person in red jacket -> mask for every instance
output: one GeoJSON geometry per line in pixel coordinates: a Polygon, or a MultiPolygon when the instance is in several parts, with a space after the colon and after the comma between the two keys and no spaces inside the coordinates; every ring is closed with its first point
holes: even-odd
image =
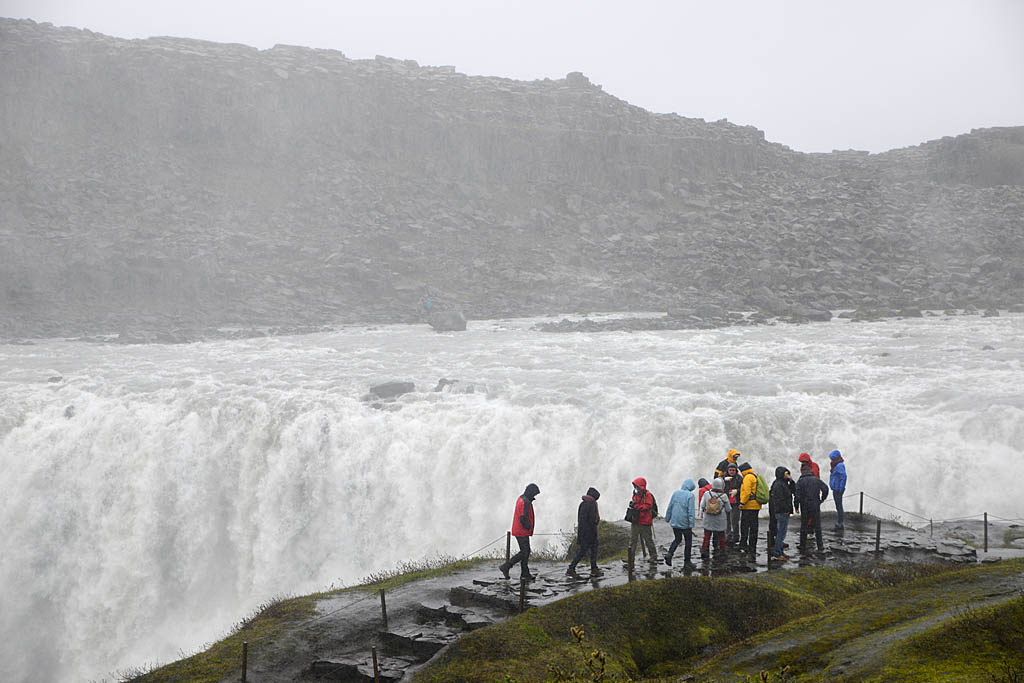
{"type": "Polygon", "coordinates": [[[520,550],[506,562],[499,564],[499,570],[505,579],[510,579],[509,571],[516,563],[521,563],[521,580],[531,580],[535,577],[529,572],[528,561],[531,552],[530,545],[530,538],[533,534],[534,528],[534,518],[533,501],[541,491],[535,483],[530,483],[526,488],[523,494],[517,499],[511,532],[516,539],[520,550]]]}
{"type": "Polygon", "coordinates": [[[658,564],[658,558],[653,538],[653,515],[654,499],[652,494],[646,489],[646,479],[641,476],[633,480],[634,492],[629,507],[632,512],[630,551],[634,557],[638,538],[642,540],[643,546],[647,549],[649,561],[653,564],[658,564]]]}
{"type": "Polygon", "coordinates": [[[810,465],[812,473],[816,477],[820,478],[820,473],[818,465],[812,461],[810,454],[804,452],[799,455],[798,460],[801,467],[806,463],[806,464],[810,465]]]}
{"type": "Polygon", "coordinates": [[[712,484],[708,480],[704,478],[700,478],[698,481],[698,491],[697,508],[699,511],[702,500],[705,494],[712,489],[712,484]]]}

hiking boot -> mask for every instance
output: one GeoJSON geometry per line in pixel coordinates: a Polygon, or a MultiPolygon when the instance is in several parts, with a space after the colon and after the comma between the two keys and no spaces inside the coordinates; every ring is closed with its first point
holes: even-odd
{"type": "Polygon", "coordinates": [[[524,574],[522,574],[520,578],[522,582],[523,581],[534,581],[536,578],[536,576],[532,574],[528,573],[524,574]]]}
{"type": "Polygon", "coordinates": [[[669,566],[672,566],[672,555],[670,554],[666,554],[664,558],[665,564],[669,566]]]}
{"type": "Polygon", "coordinates": [[[684,569],[689,570],[694,570],[698,569],[698,567],[690,561],[685,561],[684,565],[684,569]]]}
{"type": "Polygon", "coordinates": [[[593,567],[590,571],[590,576],[593,577],[597,576],[601,576],[605,573],[598,567],[593,567]]]}
{"type": "Polygon", "coordinates": [[[498,565],[498,568],[502,575],[505,580],[510,579],[509,570],[503,563],[498,565]]]}
{"type": "Polygon", "coordinates": [[[570,567],[565,571],[566,576],[572,577],[576,577],[577,573],[574,567],[570,567]]]}

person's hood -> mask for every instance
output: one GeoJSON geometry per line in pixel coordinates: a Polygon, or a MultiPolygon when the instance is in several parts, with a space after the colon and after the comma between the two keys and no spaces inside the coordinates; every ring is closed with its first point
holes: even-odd
{"type": "Polygon", "coordinates": [[[524,492],[523,496],[528,499],[533,500],[540,492],[539,487],[534,483],[529,483],[524,492]]]}
{"type": "Polygon", "coordinates": [[[724,492],[724,481],[719,478],[715,478],[712,484],[712,491],[717,492],[724,492]]]}
{"type": "Polygon", "coordinates": [[[696,486],[692,478],[688,478],[684,480],[681,488],[688,491],[692,491],[695,490],[696,486]]]}
{"type": "Polygon", "coordinates": [[[599,499],[600,495],[599,491],[595,487],[590,487],[587,492],[586,496],[588,496],[595,500],[599,499]]]}
{"type": "Polygon", "coordinates": [[[738,456],[742,455],[738,450],[734,449],[730,449],[727,454],[727,460],[730,462],[736,462],[738,456]]]}
{"type": "Polygon", "coordinates": [[[745,473],[749,471],[752,471],[752,466],[751,468],[750,464],[745,462],[746,463],[742,463],[739,467],[739,471],[742,473],[745,473]]]}
{"type": "Polygon", "coordinates": [[[645,477],[638,477],[632,481],[633,485],[643,490],[646,490],[647,484],[645,477]]]}
{"type": "Polygon", "coordinates": [[[775,471],[775,475],[776,479],[784,479],[785,475],[789,473],[789,470],[783,466],[778,466],[775,471]]]}
{"type": "Polygon", "coordinates": [[[838,450],[834,450],[829,453],[829,458],[833,460],[839,459],[843,456],[841,456],[841,452],[838,450]]]}
{"type": "Polygon", "coordinates": [[[813,461],[809,453],[803,452],[798,456],[798,461],[805,462],[809,463],[813,461]]]}
{"type": "Polygon", "coordinates": [[[700,478],[697,483],[700,488],[703,488],[710,485],[710,482],[705,478],[700,478]]]}

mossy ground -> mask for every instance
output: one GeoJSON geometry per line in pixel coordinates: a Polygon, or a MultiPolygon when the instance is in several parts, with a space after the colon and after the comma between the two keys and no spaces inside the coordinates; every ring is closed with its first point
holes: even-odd
{"type": "Polygon", "coordinates": [[[216,682],[239,671],[242,643],[271,643],[285,631],[315,617],[317,601],[351,592],[373,592],[381,590],[390,591],[409,583],[452,574],[471,568],[482,562],[493,562],[492,558],[478,558],[463,560],[442,557],[420,562],[402,564],[396,569],[379,572],[366,577],[359,585],[320,592],[306,596],[277,599],[261,607],[250,617],[237,624],[225,638],[212,644],[202,651],[172,663],[154,668],[148,671],[128,671],[123,673],[122,680],[143,683],[216,682]]]}
{"type": "MultiPolygon", "coordinates": [[[[1001,666],[1024,670],[1019,658],[999,658],[1011,648],[1020,653],[1021,630],[1006,626],[1021,618],[1019,600],[979,611],[1005,642],[972,649],[963,634],[965,626],[948,629],[950,604],[993,595],[992,587],[1022,576],[1024,562],[1009,562],[990,567],[955,568],[932,565],[885,565],[845,572],[823,567],[765,573],[746,578],[681,577],[652,582],[641,582],[577,595],[464,637],[432,668],[420,673],[416,681],[503,681],[505,676],[521,681],[570,680],[552,677],[557,670],[584,672],[584,654],[598,648],[606,653],[606,675],[630,680],[667,681],[691,674],[695,680],[760,680],[761,671],[776,672],[786,669],[785,680],[934,680],[990,680],[987,673],[1001,666]],[[582,624],[588,634],[582,649],[572,636],[571,627],[582,624]],[[940,642],[957,637],[964,647],[947,649],[940,642]],[[839,667],[833,655],[844,648],[852,650],[839,667]]],[[[994,638],[992,630],[975,629],[979,639],[994,638]]]]}

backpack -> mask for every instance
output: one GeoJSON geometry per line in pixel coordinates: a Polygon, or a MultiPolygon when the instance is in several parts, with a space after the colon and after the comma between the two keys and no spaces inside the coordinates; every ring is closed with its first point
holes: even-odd
{"type": "Polygon", "coordinates": [[[757,502],[763,505],[768,503],[770,498],[770,489],[765,479],[760,474],[756,474],[756,486],[754,496],[757,502]]]}
{"type": "Polygon", "coordinates": [[[722,505],[720,497],[717,493],[709,492],[709,498],[705,507],[705,515],[717,515],[722,513],[722,505]]]}

